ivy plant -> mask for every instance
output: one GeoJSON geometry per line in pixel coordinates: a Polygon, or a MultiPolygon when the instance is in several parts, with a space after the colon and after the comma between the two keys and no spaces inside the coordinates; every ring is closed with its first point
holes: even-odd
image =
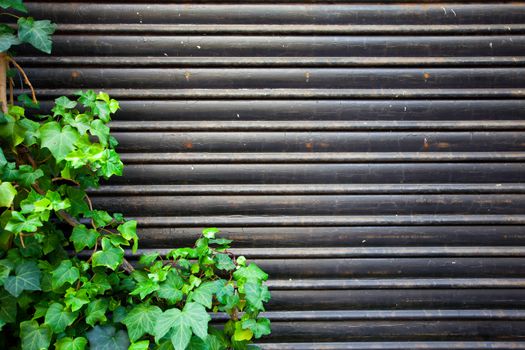
{"type": "MultiPolygon", "coordinates": [[[[8,63],[16,68],[32,92],[32,99],[23,93],[14,102],[12,78],[9,85],[10,99],[8,103],[6,87],[10,75],[4,73],[2,101],[6,103],[0,115],[0,349],[38,350],[42,349],[75,350],[217,349],[247,349],[254,340],[270,333],[270,320],[260,316],[271,296],[265,283],[269,276],[255,264],[228,251],[232,241],[218,236],[218,228],[205,228],[193,246],[175,249],[164,255],[158,253],[138,254],[137,221],[93,207],[88,189],[99,187],[99,180],[122,174],[123,164],[116,150],[117,141],[110,133],[109,123],[120,104],[104,92],[78,91],[74,99],[64,96],[57,98],[50,112],[40,112],[34,91],[28,78],[7,50],[13,45],[24,42],[48,53],[51,48],[50,35],[56,26],[48,21],[36,21],[29,17],[19,17],[17,27],[0,24],[0,50],[4,65],[0,67],[6,73],[8,63]],[[137,257],[131,262],[127,261],[128,256],[137,257]]],[[[26,11],[21,0],[0,0],[0,8],[26,11]]]]}

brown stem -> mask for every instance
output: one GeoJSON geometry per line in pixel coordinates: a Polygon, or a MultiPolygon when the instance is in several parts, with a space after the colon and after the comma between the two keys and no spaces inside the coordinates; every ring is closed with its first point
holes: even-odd
{"type": "Polygon", "coordinates": [[[0,53],[0,100],[1,108],[3,113],[8,113],[7,90],[7,57],[8,57],[4,52],[0,53]]]}
{"type": "Polygon", "coordinates": [[[14,83],[13,78],[9,77],[9,94],[10,104],[14,105],[14,83]]]}
{"type": "Polygon", "coordinates": [[[75,184],[77,186],[81,185],[76,181],[75,180],[62,177],[56,177],[51,180],[53,182],[61,181],[65,181],[75,184]]]}
{"type": "Polygon", "coordinates": [[[6,56],[7,61],[12,63],[18,70],[23,77],[24,79],[24,83],[30,88],[32,96],[33,102],[36,104],[38,102],[36,98],[36,94],[34,89],[24,70],[21,67],[12,57],[6,55],[5,58],[6,56]]]}

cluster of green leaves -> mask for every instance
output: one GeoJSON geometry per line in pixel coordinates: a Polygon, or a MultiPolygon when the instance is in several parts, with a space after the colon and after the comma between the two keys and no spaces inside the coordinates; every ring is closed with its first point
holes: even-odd
{"type": "MultiPolygon", "coordinates": [[[[193,247],[175,249],[164,256],[154,253],[142,255],[135,268],[125,260],[125,249],[138,252],[137,221],[125,219],[122,214],[112,214],[92,207],[87,190],[99,186],[99,179],[122,174],[123,165],[115,148],[117,142],[111,135],[107,124],[120,105],[104,93],[78,91],[76,101],[65,97],[57,98],[50,115],[26,114],[26,110],[34,105],[9,105],[9,113],[0,115],[0,300],[0,347],[33,350],[53,347],[60,350],[103,349],[123,350],[156,349],[246,349],[253,340],[270,333],[270,320],[259,316],[270,296],[264,282],[269,276],[253,263],[247,265],[245,257],[234,257],[228,251],[231,240],[216,237],[218,230],[214,228],[205,229],[193,247]],[[229,321],[222,327],[211,327],[209,313],[229,314],[229,321]],[[63,229],[67,222],[72,229],[63,229]]],[[[32,104],[25,96],[18,101],[32,104]]]]}
{"type": "MultiPolygon", "coordinates": [[[[18,18],[16,29],[6,24],[0,24],[0,52],[5,52],[12,48],[12,46],[24,43],[28,43],[37,49],[47,53],[51,52],[52,45],[51,36],[54,32],[56,28],[56,25],[48,20],[35,20],[31,17],[23,17],[12,15],[18,18]]],[[[27,9],[21,0],[0,0],[0,8],[5,10],[8,9],[15,10],[23,13],[27,13],[27,9]]]]}

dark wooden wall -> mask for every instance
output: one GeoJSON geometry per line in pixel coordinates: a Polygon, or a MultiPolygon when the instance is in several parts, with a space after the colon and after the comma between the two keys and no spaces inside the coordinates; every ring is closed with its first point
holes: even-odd
{"type": "Polygon", "coordinates": [[[20,58],[43,100],[85,88],[104,90],[121,101],[122,108],[112,126],[127,167],[124,175],[97,191],[94,205],[139,218],[143,250],[166,250],[171,247],[191,244],[202,227],[214,225],[235,241],[235,252],[254,260],[270,273],[273,298],[268,311],[274,329],[264,349],[525,349],[525,2],[485,1],[363,1],[261,2],[161,2],[32,2],[29,9],[35,17],[50,18],[60,24],[51,58],[27,51],[20,58]]]}

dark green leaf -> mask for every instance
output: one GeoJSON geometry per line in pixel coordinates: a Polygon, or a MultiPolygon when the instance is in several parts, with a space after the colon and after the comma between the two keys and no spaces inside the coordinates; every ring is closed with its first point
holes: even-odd
{"type": "Polygon", "coordinates": [[[51,341],[51,331],[49,326],[43,325],[39,325],[37,321],[25,321],[20,323],[20,335],[22,342],[22,350],[37,350],[48,349],[51,341]]]}
{"type": "Polygon", "coordinates": [[[6,280],[4,286],[7,291],[12,295],[18,298],[24,290],[35,291],[41,290],[40,283],[41,276],[41,272],[38,267],[36,263],[32,261],[28,261],[20,264],[16,267],[15,272],[15,276],[9,276],[6,280]]]}
{"type": "Polygon", "coordinates": [[[64,308],[64,306],[59,303],[52,303],[49,307],[46,313],[45,318],[45,324],[51,327],[54,333],[60,333],[64,331],[66,327],[70,325],[74,322],[77,317],[77,314],[69,311],[64,308]]]}
{"type": "Polygon", "coordinates": [[[22,0],[0,0],[0,7],[2,7],[4,9],[12,8],[19,11],[26,13],[27,11],[26,7],[25,6],[22,2],[22,0]]]}
{"type": "Polygon", "coordinates": [[[221,284],[216,281],[203,282],[199,287],[195,289],[191,295],[192,300],[208,308],[211,308],[212,304],[213,295],[217,292],[220,287],[221,289],[221,284]]]}
{"type": "Polygon", "coordinates": [[[76,282],[79,279],[80,275],[78,268],[73,266],[71,260],[63,260],[60,264],[52,273],[52,285],[53,289],[59,288],[67,283],[72,284],[76,282]]]}
{"type": "Polygon", "coordinates": [[[125,331],[121,330],[117,331],[114,326],[109,325],[105,326],[96,326],[86,334],[89,341],[90,350],[128,350],[130,343],[127,335],[125,331]]]}
{"type": "Polygon", "coordinates": [[[11,323],[15,322],[17,314],[17,299],[12,296],[6,292],[0,289],[0,319],[7,323],[11,323]]]}
{"type": "Polygon", "coordinates": [[[88,248],[93,248],[100,234],[96,231],[92,229],[87,229],[86,226],[81,224],[76,226],[73,230],[70,239],[74,246],[76,251],[78,252],[82,250],[87,247],[88,248]]]}
{"type": "Polygon", "coordinates": [[[91,302],[88,306],[86,310],[86,323],[90,325],[90,326],[94,326],[98,322],[102,323],[108,321],[105,314],[107,310],[109,304],[106,299],[98,299],[91,302]]]}

